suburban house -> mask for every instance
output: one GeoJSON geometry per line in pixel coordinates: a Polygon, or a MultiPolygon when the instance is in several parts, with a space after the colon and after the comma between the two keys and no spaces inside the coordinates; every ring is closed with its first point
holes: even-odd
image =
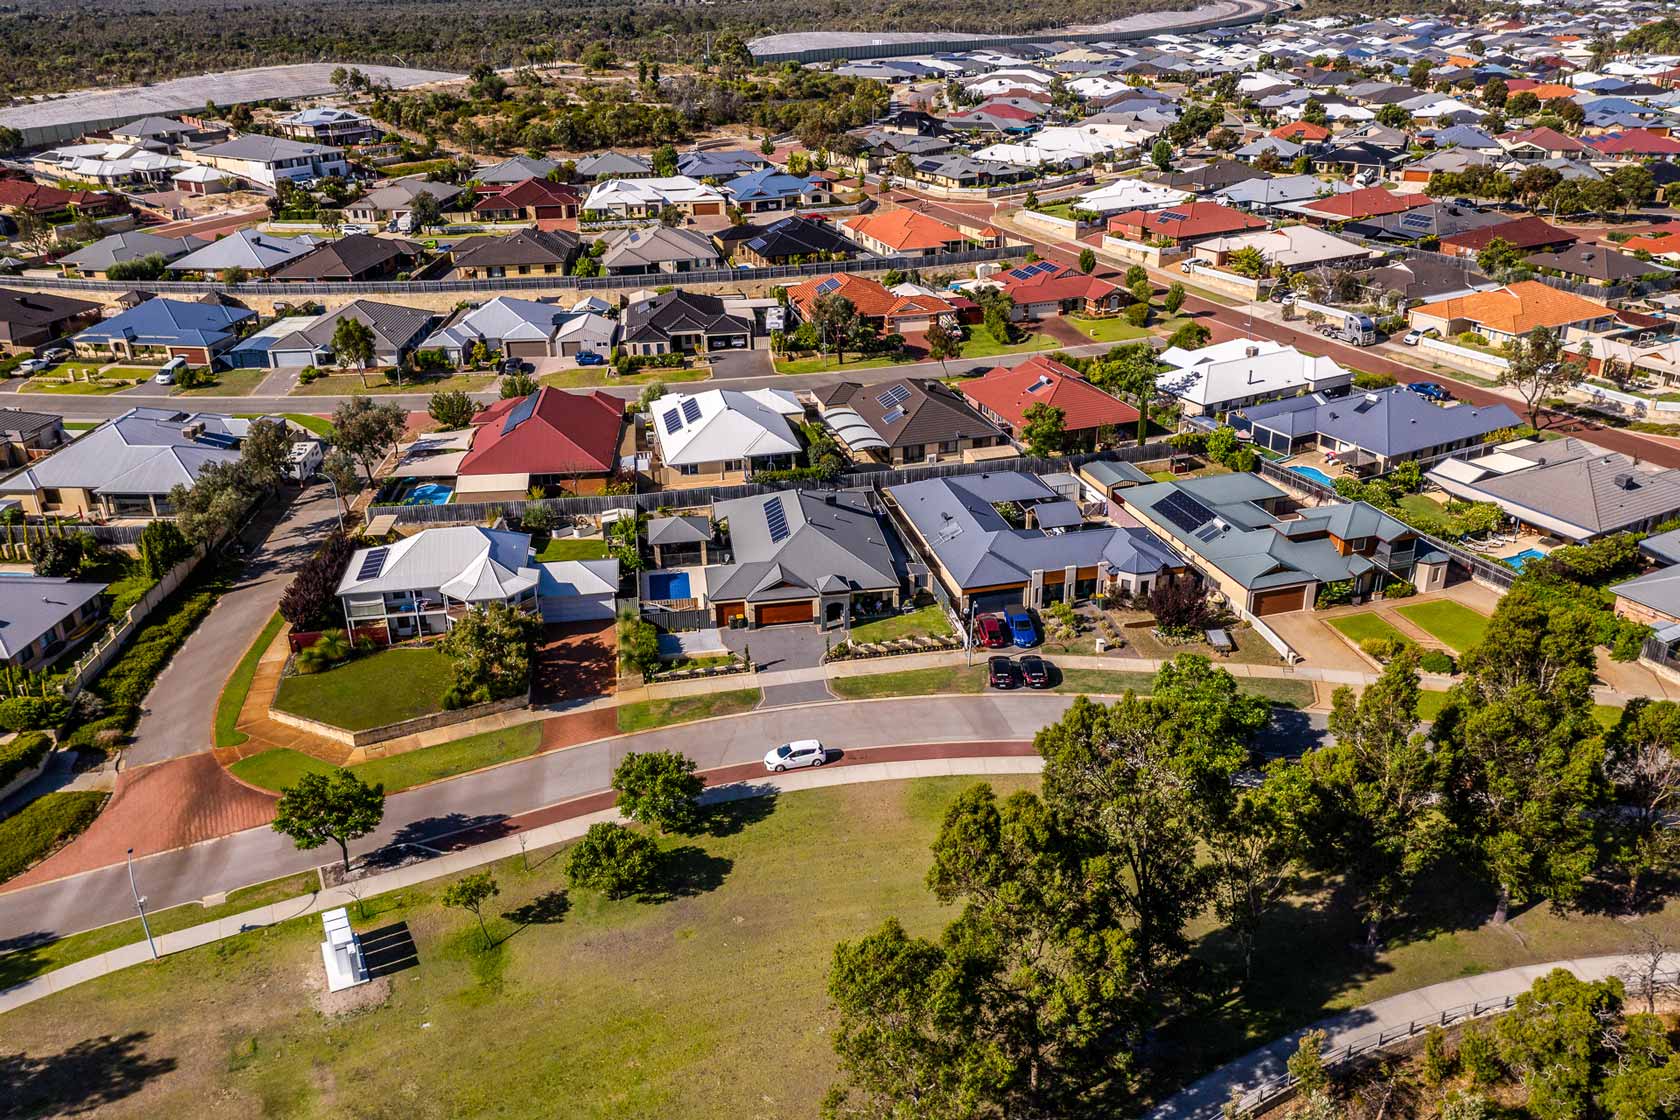
{"type": "Polygon", "coordinates": [[[528,178],[507,185],[495,193],[486,194],[475,202],[472,209],[475,219],[482,221],[522,221],[537,222],[543,220],[577,218],[581,197],[576,187],[542,178],[528,178]]]}
{"type": "Polygon", "coordinates": [[[648,424],[657,452],[656,480],[661,486],[676,487],[747,481],[755,471],[792,468],[803,446],[790,421],[802,418],[804,410],[791,391],[771,389],[745,390],[710,390],[692,394],[671,392],[652,402],[647,409],[648,424]]]}
{"type": "Polygon", "coordinates": [[[112,128],[110,134],[114,140],[141,146],[172,148],[187,144],[200,142],[213,135],[220,136],[226,135],[197,123],[190,124],[180,119],[156,115],[144,117],[112,128]]]}
{"type": "Polygon", "coordinates": [[[1054,602],[1078,603],[1117,589],[1145,595],[1161,580],[1184,570],[1184,562],[1157,536],[1138,524],[1085,523],[1077,501],[1077,481],[1070,494],[1053,488],[1038,476],[1007,470],[931,479],[886,488],[886,502],[895,524],[965,617],[1022,605],[1040,609],[1054,602]]]}
{"type": "Polygon", "coordinates": [[[1388,190],[1382,187],[1365,187],[1280,208],[1312,222],[1327,224],[1354,222],[1365,222],[1388,215],[1401,213],[1428,204],[1429,200],[1424,196],[1388,190]]]}
{"type": "Polygon", "coordinates": [[[1036,355],[1013,367],[996,367],[978,378],[963,381],[959,387],[964,397],[983,415],[1019,442],[1027,410],[1037,403],[1061,410],[1065,432],[1064,449],[1092,449],[1106,433],[1110,439],[1117,428],[1136,424],[1140,416],[1135,408],[1094,387],[1068,366],[1042,355],[1036,355]]]}
{"type": "Polygon", "coordinates": [[[1135,486],[1120,493],[1122,512],[1172,543],[1204,581],[1242,613],[1261,616],[1312,609],[1321,585],[1351,582],[1354,595],[1368,596],[1394,580],[1410,580],[1418,560],[1418,534],[1408,526],[1364,502],[1330,504],[1287,513],[1285,493],[1253,474],[1240,473],[1135,486]]]}
{"type": "Polygon", "coordinates": [[[287,263],[311,251],[320,242],[310,234],[294,238],[264,234],[247,227],[168,262],[167,269],[175,273],[197,272],[212,275],[238,269],[251,276],[263,277],[287,263]]]}
{"type": "Polygon", "coordinates": [[[626,433],[624,402],[601,391],[575,395],[548,386],[529,396],[498,401],[472,417],[474,433],[471,444],[455,465],[456,493],[463,501],[521,500],[536,486],[552,494],[600,493],[607,481],[617,474],[626,433]]]}
{"type": "Polygon", "coordinates": [[[332,343],[340,321],[355,319],[371,330],[374,341],[371,367],[399,368],[418,346],[437,316],[432,311],[359,299],[336,311],[312,316],[285,316],[247,336],[225,354],[225,361],[234,368],[278,368],[327,367],[337,362],[332,343]]]}
{"type": "Polygon", "coordinates": [[[216,357],[236,343],[244,326],[255,320],[257,314],[249,309],[216,303],[186,302],[159,296],[145,301],[85,328],[71,338],[77,355],[128,361],[136,360],[162,362],[178,357],[195,366],[209,366],[216,357]]]}
{"type": "Polygon", "coordinates": [[[1408,313],[1412,328],[1436,330],[1446,337],[1469,331],[1477,332],[1495,346],[1507,343],[1540,326],[1567,335],[1571,331],[1597,333],[1612,327],[1616,313],[1604,304],[1553,288],[1538,281],[1530,280],[1509,284],[1497,289],[1420,305],[1408,313]]]}
{"type": "Polygon", "coordinates": [[[1582,142],[1549,127],[1538,127],[1499,134],[1495,139],[1505,151],[1509,158],[1526,163],[1554,159],[1586,159],[1595,155],[1594,150],[1582,142]]]}
{"type": "Polygon", "coordinates": [[[1438,300],[1501,287],[1468,262],[1452,263],[1429,257],[1406,258],[1360,273],[1359,278],[1373,299],[1380,299],[1384,293],[1394,293],[1407,303],[1438,300]]]}
{"type": "Polygon", "coordinates": [[[521,359],[561,356],[573,357],[584,349],[606,356],[611,350],[618,323],[598,313],[565,309],[557,305],[505,297],[497,297],[482,305],[458,310],[420,344],[421,349],[442,349],[452,362],[461,363],[480,342],[490,352],[521,359]]]}
{"type": "Polygon", "coordinates": [[[788,304],[800,318],[809,321],[814,320],[816,303],[824,297],[843,298],[851,302],[861,319],[885,333],[907,333],[924,331],[937,320],[951,326],[955,322],[956,312],[952,304],[938,296],[900,295],[868,277],[846,273],[838,273],[826,276],[816,276],[787,289],[788,304]]]}
{"type": "Polygon", "coordinates": [[[1182,415],[1221,417],[1232,410],[1303,392],[1329,394],[1347,391],[1354,373],[1325,355],[1313,356],[1269,339],[1236,338],[1193,350],[1171,347],[1157,356],[1161,363],[1171,368],[1157,375],[1157,389],[1180,400],[1182,415]]]}
{"type": "Polygon", "coordinates": [[[253,420],[159,408],[134,407],[0,482],[0,498],[16,498],[29,516],[53,515],[94,519],[153,519],[174,514],[168,496],[175,485],[192,486],[205,466],[237,462],[239,445],[253,420]]]}
{"type": "Polygon", "coordinates": [[[1314,448],[1330,454],[1343,466],[1362,475],[1384,475],[1403,461],[1414,460],[1425,466],[1463,451],[1475,456],[1488,449],[1487,437],[1520,426],[1519,416],[1504,403],[1480,406],[1465,404],[1442,407],[1403,387],[1397,387],[1333,398],[1317,392],[1242,408],[1228,415],[1233,428],[1250,434],[1255,446],[1286,455],[1314,448]]]}
{"type": "Polygon", "coordinates": [[[310,142],[317,145],[355,145],[378,142],[384,135],[372,118],[350,109],[325,106],[302,109],[278,118],[273,124],[286,136],[295,140],[310,142]]]}
{"type": "Polygon", "coordinates": [[[394,238],[385,238],[364,234],[354,234],[323,243],[271,270],[271,279],[318,282],[325,281],[374,281],[398,278],[414,270],[423,258],[424,250],[419,244],[394,238]]]}
{"type": "Polygon", "coordinates": [[[630,304],[623,313],[622,341],[625,351],[633,356],[671,353],[702,354],[722,350],[751,348],[754,334],[753,318],[731,314],[722,298],[700,293],[675,290],[630,304]]]}
{"type": "Polygon", "coordinates": [[[167,237],[136,231],[127,231],[110,234],[60,258],[57,263],[67,276],[73,272],[84,277],[104,279],[107,271],[114,265],[155,257],[169,263],[206,246],[209,242],[193,236],[167,237]]]}
{"type": "Polygon", "coordinates": [[[1562,249],[1574,244],[1577,239],[1574,234],[1554,226],[1535,216],[1528,216],[1514,220],[1482,225],[1445,236],[1441,240],[1439,251],[1450,256],[1475,257],[1496,239],[1504,241],[1522,252],[1562,249]]]}
{"type": "Polygon", "coordinates": [[[1536,253],[1527,257],[1527,263],[1544,274],[1558,275],[1576,283],[1602,287],[1634,283],[1642,280],[1663,278],[1669,275],[1670,270],[1661,265],[1613,249],[1577,243],[1561,251],[1536,253]]]}
{"type": "Polygon", "coordinates": [[[921,257],[960,252],[970,247],[971,239],[962,232],[926,215],[904,208],[892,208],[854,216],[843,223],[850,237],[874,253],[887,256],[921,257]]]}
{"type": "Polygon", "coordinates": [[[829,491],[786,491],[719,502],[711,509],[714,520],[727,523],[733,563],[704,567],[702,601],[720,627],[740,619],[751,626],[813,622],[824,628],[849,626],[862,601],[896,609],[905,576],[868,489],[829,491]]]}
{"type": "Polygon", "coordinates": [[[724,264],[711,240],[703,234],[690,230],[658,225],[611,231],[601,235],[606,247],[599,260],[607,275],[648,275],[684,273],[719,269],[724,264]]]}
{"type": "Polygon", "coordinates": [[[1006,436],[953,389],[934,379],[906,379],[866,386],[853,382],[841,382],[816,392],[821,417],[854,461],[887,463],[897,466],[946,461],[971,461],[976,450],[991,449],[1012,453],[1006,436]]]}
{"type": "Polygon", "coordinates": [[[383,628],[388,643],[444,634],[471,609],[502,603],[556,622],[579,618],[612,618],[618,577],[616,559],[543,564],[535,562],[528,534],[468,525],[427,529],[393,543],[355,551],[337,588],[348,630],[365,632],[370,628],[383,628]],[[593,578],[580,588],[574,575],[580,568],[593,578]],[[588,602],[568,602],[581,596],[588,602]]]}
{"type": "Polygon", "coordinates": [[[61,416],[28,411],[12,407],[2,407],[0,411],[0,468],[12,469],[43,457],[69,441],[61,416]]]}
{"type": "Polygon", "coordinates": [[[740,264],[768,267],[808,261],[845,260],[861,255],[860,247],[846,238],[829,222],[795,215],[782,218],[764,227],[740,226],[726,232],[729,236],[726,243],[723,233],[716,236],[721,247],[740,264]]]}
{"type": "Polygon", "coordinates": [[[524,229],[508,234],[490,234],[467,237],[453,245],[449,251],[453,277],[461,279],[496,279],[512,276],[564,274],[579,251],[581,242],[576,234],[561,230],[524,229]]]}
{"type": "Polygon", "coordinates": [[[640,218],[657,217],[668,206],[690,217],[721,216],[725,213],[726,198],[719,190],[687,176],[671,176],[628,179],[611,179],[596,183],[582,204],[582,213],[586,216],[606,218],[640,218]]]}
{"type": "Polygon", "coordinates": [[[679,153],[677,161],[677,174],[699,179],[727,179],[750,172],[770,168],[770,161],[757,152],[734,147],[734,149],[696,150],[679,153]]]}
{"type": "Polygon", "coordinates": [[[725,183],[722,188],[744,214],[771,212],[810,206],[823,206],[833,202],[830,186],[821,178],[796,176],[768,167],[741,175],[725,183]]]}
{"type": "MultiPolygon", "coordinates": [[[[36,183],[27,179],[0,177],[0,215],[14,215],[28,213],[55,224],[72,220],[72,212],[100,217],[125,213],[130,209],[124,196],[102,191],[71,190],[36,183]]],[[[0,228],[9,232],[12,224],[0,222],[0,228]]]]}
{"type": "Polygon", "coordinates": [[[44,671],[91,634],[104,615],[106,584],[27,574],[6,577],[7,594],[0,598],[0,665],[9,670],[44,671]]]}
{"type": "Polygon", "coordinates": [[[100,305],[94,302],[49,294],[0,288],[0,349],[13,352],[32,350],[62,337],[94,319],[100,311],[100,305]]]}
{"type": "Polygon", "coordinates": [[[342,148],[331,145],[308,143],[282,137],[248,134],[224,142],[200,148],[181,148],[177,154],[185,161],[204,166],[254,185],[273,190],[280,180],[297,180],[333,176],[348,177],[352,171],[342,148]]]}
{"type": "Polygon", "coordinates": [[[379,225],[411,215],[415,199],[422,195],[429,195],[438,201],[440,212],[451,209],[450,205],[462,192],[462,188],[450,184],[433,182],[420,177],[408,177],[390,181],[377,187],[346,205],[344,212],[345,218],[352,222],[379,225]]]}
{"type": "Polygon", "coordinates": [[[1653,642],[1661,644],[1665,654],[1662,663],[1674,669],[1675,647],[1680,641],[1680,567],[1667,566],[1609,587],[1614,596],[1614,612],[1617,616],[1650,626],[1657,632],[1647,641],[1647,650],[1653,642]]]}
{"type": "Polygon", "coordinates": [[[1266,266],[1292,272],[1313,268],[1354,268],[1369,263],[1375,252],[1369,248],[1310,225],[1296,225],[1267,230],[1258,230],[1210,239],[1197,245],[1197,254],[1209,258],[1217,266],[1225,266],[1236,252],[1251,248],[1259,252],[1266,266]]]}
{"type": "Polygon", "coordinates": [[[1504,225],[1508,222],[1506,216],[1450,203],[1432,202],[1409,210],[1349,223],[1342,227],[1343,232],[1369,239],[1388,243],[1411,244],[1429,238],[1444,239],[1486,226],[1504,225]]]}
{"type": "Polygon", "coordinates": [[[590,154],[576,161],[575,172],[578,178],[591,181],[651,176],[652,172],[651,162],[639,156],[611,151],[590,154]]]}
{"type": "Polygon", "coordinates": [[[1428,471],[1428,478],[1449,495],[1463,500],[1496,503],[1524,529],[1582,543],[1616,532],[1648,533],[1651,528],[1680,514],[1680,471],[1658,467],[1571,437],[1551,441],[1521,440],[1499,445],[1488,454],[1472,459],[1449,458],[1428,471]]]}
{"type": "Polygon", "coordinates": [[[1080,196],[1077,201],[1078,208],[1104,215],[1116,214],[1136,210],[1156,210],[1187,202],[1193,197],[1188,192],[1132,178],[1122,178],[1080,196]]]}
{"type": "Polygon", "coordinates": [[[1041,260],[1037,262],[993,275],[992,280],[1000,282],[1013,301],[1011,316],[1014,321],[1039,320],[1067,313],[1094,318],[1117,314],[1132,297],[1118,285],[1078,270],[1041,260]]]}
{"type": "Polygon", "coordinates": [[[1134,242],[1184,247],[1219,236],[1267,228],[1266,220],[1252,214],[1215,202],[1199,200],[1162,210],[1134,210],[1109,218],[1107,229],[1110,235],[1134,242]]]}

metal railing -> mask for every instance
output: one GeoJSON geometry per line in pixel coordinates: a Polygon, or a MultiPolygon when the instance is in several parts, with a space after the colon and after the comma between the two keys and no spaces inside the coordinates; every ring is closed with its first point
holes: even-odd
{"type": "Polygon", "coordinates": [[[319,282],[254,281],[231,284],[218,281],[120,281],[20,276],[5,278],[7,287],[34,290],[104,292],[147,291],[162,295],[200,295],[210,293],[271,297],[483,293],[561,289],[585,291],[646,288],[651,283],[712,284],[747,283],[808,277],[842,271],[863,273],[934,268],[1023,257],[1029,248],[1024,243],[921,256],[858,257],[846,260],[744,269],[720,269],[680,273],[590,277],[554,275],[516,276],[483,279],[319,282]]]}

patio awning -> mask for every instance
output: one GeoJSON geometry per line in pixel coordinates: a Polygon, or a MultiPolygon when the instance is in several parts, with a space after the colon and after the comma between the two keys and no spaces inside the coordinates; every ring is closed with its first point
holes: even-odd
{"type": "Polygon", "coordinates": [[[457,499],[464,495],[495,493],[527,493],[530,485],[528,473],[504,473],[460,476],[457,481],[456,493],[457,499]]]}
{"type": "Polygon", "coordinates": [[[461,451],[436,454],[407,455],[399,459],[387,473],[393,477],[424,478],[455,478],[467,452],[461,451]]]}
{"type": "Polygon", "coordinates": [[[850,451],[885,450],[890,445],[855,410],[848,408],[836,408],[825,412],[823,420],[850,451]]]}
{"type": "Polygon", "coordinates": [[[371,519],[365,529],[365,535],[373,537],[383,536],[393,531],[397,522],[396,514],[381,514],[371,519]]]}
{"type": "Polygon", "coordinates": [[[1054,500],[1035,504],[1031,509],[1034,520],[1040,528],[1048,529],[1073,527],[1082,523],[1083,519],[1079,506],[1074,502],[1066,500],[1054,500]]]}

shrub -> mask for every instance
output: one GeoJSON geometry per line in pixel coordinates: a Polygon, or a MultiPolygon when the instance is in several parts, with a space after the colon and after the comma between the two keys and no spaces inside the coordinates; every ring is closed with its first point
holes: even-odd
{"type": "Polygon", "coordinates": [[[1456,662],[1452,655],[1444,651],[1432,649],[1422,653],[1419,659],[1419,666],[1422,671],[1437,674],[1451,674],[1456,672],[1456,662]]]}
{"type": "Polygon", "coordinates": [[[626,668],[647,676],[657,671],[660,666],[658,646],[658,629],[652,624],[640,618],[626,620],[620,625],[619,643],[621,664],[626,668]]]}
{"type": "Polygon", "coordinates": [[[1352,384],[1355,388],[1365,390],[1374,390],[1392,387],[1398,383],[1392,375],[1362,371],[1353,374],[1352,384]]]}
{"type": "Polygon", "coordinates": [[[140,557],[147,575],[154,580],[160,579],[191,552],[191,546],[172,520],[156,520],[147,524],[142,531],[139,544],[140,557]]]}
{"type": "Polygon", "coordinates": [[[63,701],[31,696],[18,696],[0,702],[0,729],[15,731],[49,728],[57,725],[64,716],[63,701]]]}
{"type": "Polygon", "coordinates": [[[46,757],[52,746],[50,736],[35,730],[18,736],[9,743],[0,745],[0,787],[4,787],[19,775],[36,766],[46,757]]]}
{"type": "Polygon", "coordinates": [[[568,854],[567,875],[574,886],[599,890],[611,898],[620,898],[644,892],[652,885],[657,875],[659,855],[657,845],[651,838],[611,822],[601,822],[593,825],[568,854]]]}
{"type": "Polygon", "coordinates": [[[107,794],[96,792],[58,792],[39,798],[8,818],[0,821],[0,880],[10,879],[47,856],[64,842],[81,832],[96,818],[106,799],[107,794]]]}
{"type": "Polygon", "coordinates": [[[1151,309],[1149,305],[1144,303],[1134,303],[1125,309],[1124,316],[1131,325],[1137,327],[1142,327],[1146,325],[1149,319],[1151,309]]]}
{"type": "Polygon", "coordinates": [[[1314,605],[1319,610],[1352,602],[1354,587],[1351,580],[1329,582],[1321,586],[1314,605]]]}
{"type": "Polygon", "coordinates": [[[1362,652],[1382,663],[1387,663],[1411,647],[1411,643],[1401,638],[1375,637],[1360,641],[1360,648],[1362,652]]]}
{"type": "Polygon", "coordinates": [[[1417,594],[1417,588],[1411,583],[1404,580],[1395,580],[1387,585],[1383,590],[1384,598],[1389,599],[1399,599],[1412,597],[1417,594]]]}

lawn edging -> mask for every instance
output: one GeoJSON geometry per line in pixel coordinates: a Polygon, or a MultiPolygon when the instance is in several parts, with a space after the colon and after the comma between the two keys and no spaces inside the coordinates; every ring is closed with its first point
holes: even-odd
{"type": "Polygon", "coordinates": [[[353,748],[362,747],[409,735],[471,721],[478,718],[531,707],[529,687],[525,694],[453,710],[445,710],[397,722],[359,730],[351,730],[290,713],[271,706],[267,715],[274,721],[353,748]]]}
{"type": "Polygon", "coordinates": [[[215,748],[234,747],[244,744],[250,738],[237,729],[237,722],[252,685],[261,659],[284,625],[284,618],[276,611],[227,677],[219,695],[213,718],[212,743],[215,748]]]}

